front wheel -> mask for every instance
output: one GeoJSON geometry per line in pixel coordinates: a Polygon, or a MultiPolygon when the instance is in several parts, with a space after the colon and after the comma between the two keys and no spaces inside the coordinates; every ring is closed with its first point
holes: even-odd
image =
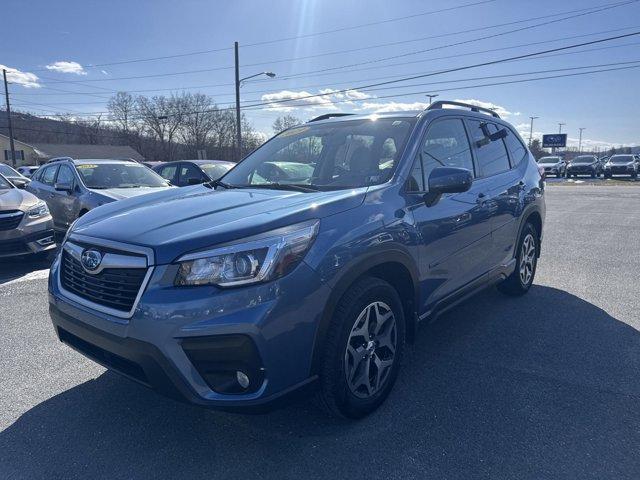
{"type": "Polygon", "coordinates": [[[389,283],[377,278],[365,277],[351,286],[340,301],[335,311],[325,344],[320,380],[319,399],[321,404],[330,414],[350,418],[361,418],[372,412],[386,399],[394,384],[399,370],[405,342],[405,323],[403,310],[399,295],[389,283]]]}
{"type": "Polygon", "coordinates": [[[498,286],[499,290],[505,294],[517,296],[525,294],[530,288],[534,280],[539,252],[539,235],[535,228],[528,222],[523,229],[517,247],[516,268],[509,277],[498,286]]]}

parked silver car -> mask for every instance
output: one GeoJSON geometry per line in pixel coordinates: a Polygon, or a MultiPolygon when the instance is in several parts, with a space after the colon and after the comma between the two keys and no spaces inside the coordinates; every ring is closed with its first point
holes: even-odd
{"type": "Polygon", "coordinates": [[[22,189],[26,187],[30,180],[25,176],[6,164],[0,162],[0,175],[2,175],[7,179],[12,182],[12,184],[18,188],[22,189]]]}
{"type": "Polygon", "coordinates": [[[52,218],[45,202],[39,199],[30,193],[15,187],[7,178],[0,174],[0,259],[15,256],[42,253],[55,248],[53,237],[53,225],[52,218]]]}
{"type": "Polygon", "coordinates": [[[98,206],[118,200],[173,187],[164,179],[147,167],[132,160],[97,160],[89,159],[79,160],[66,157],[51,160],[37,171],[33,176],[27,190],[46,202],[52,213],[55,231],[63,234],[74,221],[88,211],[98,206]]]}

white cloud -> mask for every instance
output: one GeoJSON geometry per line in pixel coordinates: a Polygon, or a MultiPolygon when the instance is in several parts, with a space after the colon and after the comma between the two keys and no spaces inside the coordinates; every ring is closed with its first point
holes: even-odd
{"type": "Polygon", "coordinates": [[[475,99],[456,99],[455,101],[469,104],[481,107],[490,109],[496,112],[500,117],[504,118],[508,117],[512,115],[520,115],[519,111],[515,113],[509,111],[504,107],[491,102],[487,102],[475,99]]]}
{"type": "Polygon", "coordinates": [[[53,63],[45,66],[48,70],[55,71],[63,73],[69,73],[79,75],[87,75],[87,73],[84,69],[82,65],[76,62],[72,61],[57,61],[53,63]]]}
{"type": "Polygon", "coordinates": [[[26,88],[40,88],[39,79],[36,74],[21,71],[17,69],[13,68],[0,64],[0,70],[6,69],[7,73],[7,78],[8,82],[22,86],[26,88]]]}
{"type": "Polygon", "coordinates": [[[107,76],[110,74],[105,70],[100,70],[100,71],[103,75],[107,76]]]}
{"type": "Polygon", "coordinates": [[[424,102],[418,102],[406,103],[389,101],[391,102],[381,102],[372,101],[368,102],[364,102],[354,110],[363,110],[370,111],[374,113],[391,112],[403,111],[422,110],[426,109],[429,104],[424,102]]]}

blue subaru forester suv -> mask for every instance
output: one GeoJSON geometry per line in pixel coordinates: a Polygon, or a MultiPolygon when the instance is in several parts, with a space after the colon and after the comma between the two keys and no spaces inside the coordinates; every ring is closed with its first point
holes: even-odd
{"type": "Polygon", "coordinates": [[[334,414],[358,419],[382,404],[397,378],[405,345],[413,339],[419,322],[433,317],[482,288],[495,284],[506,294],[525,294],[533,282],[540,249],[545,212],[544,181],[536,162],[515,130],[490,110],[453,102],[437,102],[423,112],[398,112],[375,115],[325,115],[281,133],[256,150],[218,181],[182,189],[171,189],[102,206],[81,217],[69,230],[50,272],[50,313],[59,339],[102,365],[165,394],[197,404],[228,410],[263,410],[296,393],[314,389],[321,405],[334,414]]]}

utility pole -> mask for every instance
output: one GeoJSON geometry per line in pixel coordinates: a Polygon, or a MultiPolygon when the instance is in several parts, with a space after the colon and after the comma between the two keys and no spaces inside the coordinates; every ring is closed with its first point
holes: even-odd
{"type": "Polygon", "coordinates": [[[431,105],[433,100],[433,98],[435,98],[439,96],[438,94],[426,94],[426,95],[429,99],[429,105],[431,105]]]}
{"type": "Polygon", "coordinates": [[[237,155],[237,159],[239,162],[242,158],[242,147],[241,124],[240,99],[240,85],[239,62],[239,47],[238,42],[234,42],[235,58],[235,79],[236,111],[236,133],[237,155]]]}
{"type": "Polygon", "coordinates": [[[583,131],[583,130],[587,129],[585,127],[581,127],[580,129],[579,127],[579,139],[578,154],[582,153],[581,152],[582,137],[583,131]]]}
{"type": "Polygon", "coordinates": [[[6,69],[3,69],[3,75],[5,92],[6,106],[10,144],[12,167],[16,167],[15,149],[13,133],[11,117],[10,104],[9,98],[8,85],[6,73],[6,69]]]}
{"type": "Polygon", "coordinates": [[[530,129],[529,143],[528,145],[530,149],[532,143],[533,125],[534,120],[540,118],[537,116],[530,116],[531,121],[530,124],[530,129]]]}
{"type": "Polygon", "coordinates": [[[562,126],[567,124],[565,123],[558,123],[559,127],[559,134],[563,133],[562,132],[562,126]]]}

